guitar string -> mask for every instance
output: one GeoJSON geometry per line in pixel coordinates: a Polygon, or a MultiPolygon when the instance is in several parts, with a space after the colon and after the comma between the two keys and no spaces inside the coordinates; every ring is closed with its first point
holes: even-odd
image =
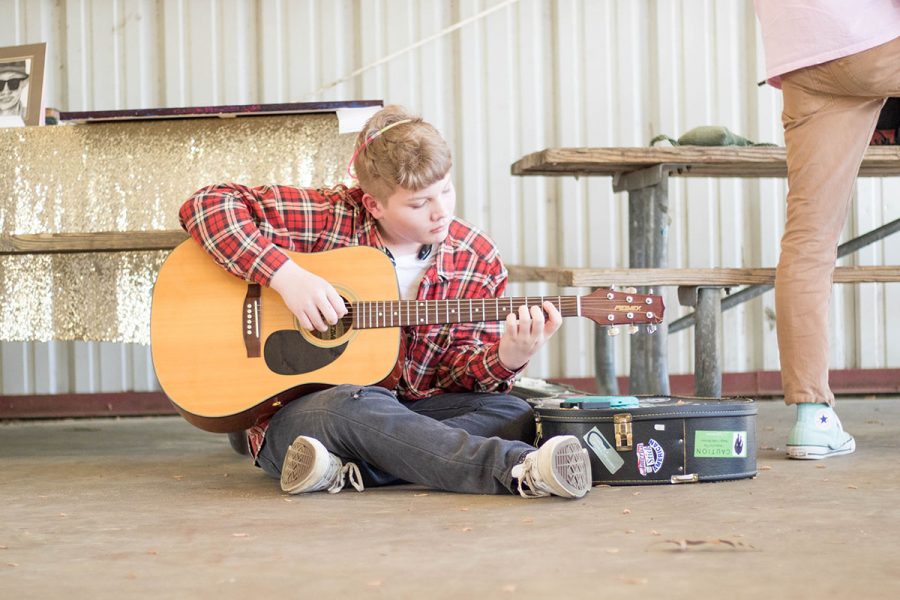
{"type": "MultiPolygon", "coordinates": [[[[644,306],[651,307],[656,306],[656,304],[647,304],[635,300],[629,303],[624,300],[618,301],[612,301],[604,299],[589,299],[581,298],[581,306],[588,306],[595,308],[603,306],[604,304],[616,306],[626,303],[640,306],[642,309],[644,306]]],[[[414,308],[416,304],[426,303],[430,306],[438,306],[440,311],[444,311],[445,307],[439,304],[443,302],[448,304],[457,302],[454,300],[421,300],[419,301],[399,301],[407,304],[401,305],[401,309],[414,308]]],[[[367,310],[373,308],[378,309],[377,304],[397,303],[397,301],[366,301],[349,305],[351,312],[354,306],[363,306],[367,310]]],[[[557,302],[553,302],[554,306],[569,308],[577,307],[578,303],[577,299],[568,300],[561,303],[557,302]]],[[[493,307],[486,307],[492,310],[507,310],[507,307],[501,306],[493,307]]],[[[525,302],[515,302],[515,298],[513,304],[517,309],[525,304],[525,302]]],[[[533,303],[528,306],[538,306],[538,304],[533,303]]],[[[503,304],[508,304],[510,303],[507,299],[503,304]]]]}
{"type": "MultiPolygon", "coordinates": [[[[370,314],[379,311],[378,304],[384,304],[399,305],[398,318],[402,315],[403,309],[407,311],[407,321],[409,321],[409,311],[413,306],[424,302],[434,307],[435,314],[448,310],[451,303],[458,303],[459,299],[445,299],[443,300],[401,300],[379,301],[363,301],[349,305],[347,314],[340,319],[341,325],[345,327],[353,325],[355,313],[354,307],[361,307],[359,314],[377,321],[384,318],[382,314],[370,314]],[[441,308],[441,301],[446,304],[441,308]]],[[[630,302],[625,298],[612,299],[587,296],[546,296],[542,298],[552,303],[561,311],[577,309],[580,301],[581,308],[594,309],[611,304],[630,302]]],[[[538,297],[507,297],[505,298],[481,299],[485,302],[492,302],[494,306],[485,308],[498,311],[507,309],[500,304],[511,304],[517,307],[527,304],[526,300],[533,300],[538,297]]],[[[645,304],[644,299],[651,296],[635,294],[630,303],[638,305],[637,309],[630,311],[639,314],[643,314],[647,312],[656,312],[648,309],[653,308],[658,304],[645,304]]],[[[480,299],[460,299],[470,301],[468,317],[472,317],[472,302],[476,302],[480,299]]],[[[505,319],[505,314],[502,318],[477,319],[487,321],[501,321],[505,319]]],[[[444,321],[451,324],[455,321],[444,321]]],[[[574,314],[562,316],[578,316],[574,314]]],[[[433,324],[430,319],[427,324],[433,324]]],[[[496,317],[502,316],[497,312],[496,317]]],[[[460,322],[467,322],[466,318],[460,322]]],[[[397,320],[403,321],[402,317],[397,320]]]]}
{"type": "MultiPolygon", "coordinates": [[[[400,305],[401,309],[411,308],[418,304],[425,303],[431,306],[440,306],[439,310],[446,309],[439,303],[449,304],[458,302],[454,299],[446,300],[415,300],[393,301],[364,301],[349,305],[351,311],[356,305],[367,309],[376,308],[378,304],[389,305],[400,305]]],[[[599,307],[605,304],[617,306],[623,303],[652,307],[657,304],[647,304],[637,299],[630,301],[586,298],[582,297],[580,304],[584,306],[599,307]]],[[[579,298],[563,298],[562,302],[551,302],[555,307],[577,307],[579,298]]],[[[485,308],[500,310],[507,310],[502,304],[510,304],[510,299],[494,302],[489,299],[487,301],[497,305],[485,308]]],[[[512,298],[512,304],[518,308],[526,304],[522,298],[512,298]]],[[[537,306],[538,304],[532,302],[529,306],[537,306]]]]}

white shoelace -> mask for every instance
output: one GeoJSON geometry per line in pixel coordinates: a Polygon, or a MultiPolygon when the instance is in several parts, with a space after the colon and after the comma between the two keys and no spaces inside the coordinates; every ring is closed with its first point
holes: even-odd
{"type": "Polygon", "coordinates": [[[340,467],[339,475],[334,481],[327,491],[332,494],[340,492],[345,486],[347,478],[349,477],[349,481],[353,488],[360,492],[364,491],[364,487],[360,470],[355,463],[349,462],[340,467]]]}
{"type": "Polygon", "coordinates": [[[523,472],[522,476],[518,478],[518,491],[523,498],[534,498],[545,497],[550,495],[542,481],[535,479],[532,458],[530,456],[525,458],[522,464],[523,472]],[[527,486],[527,490],[523,485],[527,486]]]}

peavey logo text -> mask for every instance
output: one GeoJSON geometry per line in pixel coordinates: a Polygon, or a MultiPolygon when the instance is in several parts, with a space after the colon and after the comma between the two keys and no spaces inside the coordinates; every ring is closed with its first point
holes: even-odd
{"type": "Polygon", "coordinates": [[[618,312],[633,312],[641,310],[641,305],[616,305],[614,310],[618,312]]]}

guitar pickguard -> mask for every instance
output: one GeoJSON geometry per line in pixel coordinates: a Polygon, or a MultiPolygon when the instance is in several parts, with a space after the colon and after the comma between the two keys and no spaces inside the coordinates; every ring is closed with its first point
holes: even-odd
{"type": "Polygon", "coordinates": [[[274,372],[281,375],[295,375],[312,372],[324,367],[338,359],[348,346],[347,342],[336,346],[326,347],[314,345],[305,339],[298,330],[279,330],[270,335],[266,340],[264,350],[264,359],[268,367],[274,372]]]}

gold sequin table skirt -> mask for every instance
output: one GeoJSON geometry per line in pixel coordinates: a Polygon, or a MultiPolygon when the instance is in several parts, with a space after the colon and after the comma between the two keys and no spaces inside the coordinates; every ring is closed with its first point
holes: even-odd
{"type": "MultiPolygon", "coordinates": [[[[0,236],[45,233],[122,232],[179,229],[177,210],[193,192],[211,183],[234,182],[248,185],[281,184],[304,186],[330,186],[347,181],[346,169],[356,134],[338,134],[338,117],[329,113],[270,116],[134,121],[0,129],[0,236]]],[[[9,254],[0,256],[0,341],[87,340],[149,344],[151,293],[156,274],[169,251],[58,254],[9,254]]]]}

